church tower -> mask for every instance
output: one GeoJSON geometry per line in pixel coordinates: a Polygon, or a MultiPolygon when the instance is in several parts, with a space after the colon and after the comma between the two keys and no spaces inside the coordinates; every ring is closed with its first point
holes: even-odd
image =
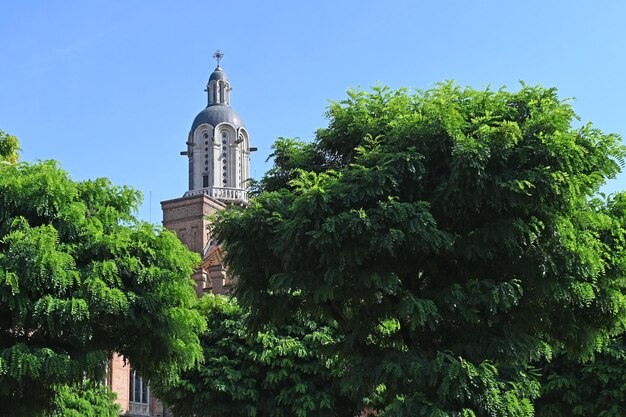
{"type": "Polygon", "coordinates": [[[249,177],[249,163],[250,155],[249,136],[242,119],[230,105],[231,87],[226,74],[219,65],[219,60],[223,56],[219,50],[216,54],[218,65],[210,76],[205,90],[207,94],[207,107],[196,116],[192,124],[187,143],[187,151],[181,153],[188,156],[189,164],[189,190],[185,193],[186,197],[203,194],[227,204],[247,204],[247,181],[249,177]]]}
{"type": "Polygon", "coordinates": [[[205,89],[207,96],[207,106],[193,120],[186,144],[188,149],[180,154],[188,157],[189,171],[189,180],[188,189],[181,198],[161,202],[163,213],[163,225],[176,233],[180,240],[191,250],[201,255],[203,259],[203,267],[193,277],[197,284],[198,296],[208,291],[216,293],[228,293],[231,283],[221,262],[221,254],[218,243],[212,240],[208,230],[209,223],[206,218],[230,204],[246,205],[248,201],[247,184],[249,178],[250,152],[257,149],[250,148],[249,136],[242,118],[231,106],[231,85],[220,64],[223,54],[218,50],[213,56],[217,61],[217,66],[210,76],[205,89]]]}

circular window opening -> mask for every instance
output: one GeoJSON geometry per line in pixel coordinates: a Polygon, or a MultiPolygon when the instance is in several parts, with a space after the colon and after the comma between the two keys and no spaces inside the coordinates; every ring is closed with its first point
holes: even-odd
{"type": "Polygon", "coordinates": [[[205,139],[208,139],[209,136],[208,133],[204,133],[204,135],[203,135],[205,139]]]}

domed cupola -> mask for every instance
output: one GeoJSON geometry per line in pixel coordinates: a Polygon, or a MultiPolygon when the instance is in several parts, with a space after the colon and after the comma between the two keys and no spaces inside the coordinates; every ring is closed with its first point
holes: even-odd
{"type": "Polygon", "coordinates": [[[225,73],[218,64],[218,65],[210,77],[205,90],[208,96],[208,106],[221,104],[226,105],[230,105],[230,94],[231,88],[225,73]]]}
{"type": "Polygon", "coordinates": [[[210,77],[205,90],[207,94],[207,107],[196,116],[192,124],[187,144],[188,148],[187,152],[182,152],[189,157],[189,189],[184,196],[204,194],[226,203],[234,203],[243,204],[247,203],[247,182],[249,178],[249,164],[250,154],[249,137],[242,118],[230,105],[230,97],[231,87],[225,72],[221,69],[219,62],[224,55],[218,50],[213,56],[217,61],[217,66],[210,77]]]}
{"type": "Polygon", "coordinates": [[[227,80],[227,77],[225,73],[218,64],[215,70],[211,75],[209,79],[209,83],[212,81],[223,80],[227,80]]]}

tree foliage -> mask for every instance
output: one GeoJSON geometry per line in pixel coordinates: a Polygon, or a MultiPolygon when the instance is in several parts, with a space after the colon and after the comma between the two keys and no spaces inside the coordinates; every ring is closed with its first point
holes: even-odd
{"type": "Polygon", "coordinates": [[[373,92],[349,91],[347,99],[329,105],[329,127],[319,130],[311,145],[281,140],[274,146],[275,166],[258,185],[263,192],[247,207],[227,210],[215,226],[215,233],[226,250],[230,271],[239,278],[237,297],[251,311],[250,324],[277,323],[298,313],[336,322],[340,336],[334,349],[353,365],[344,376],[345,383],[381,399],[380,411],[387,416],[531,416],[540,387],[535,363],[550,359],[557,349],[571,359],[589,358],[624,329],[624,265],[615,261],[619,246],[602,238],[612,233],[616,219],[592,200],[601,185],[619,171],[625,152],[617,135],[605,134],[590,124],[574,127],[578,118],[567,101],[559,100],[556,90],[523,85],[518,92],[464,89],[447,82],[425,92],[375,88],[373,92]]]}
{"type": "Polygon", "coordinates": [[[537,417],[584,417],[588,416],[617,417],[623,416],[626,408],[626,401],[623,396],[626,389],[626,348],[621,340],[608,346],[592,360],[583,362],[572,360],[563,356],[559,356],[545,365],[541,396],[536,403],[537,417]]]}
{"type": "Polygon", "coordinates": [[[108,388],[97,383],[89,382],[84,382],[80,384],[71,386],[66,385],[58,387],[55,399],[54,410],[46,414],[46,417],[119,417],[121,410],[120,406],[115,402],[116,395],[108,388]]]}
{"type": "Polygon", "coordinates": [[[184,372],[179,380],[166,385],[157,382],[153,386],[158,396],[167,403],[177,417],[231,417],[332,416],[353,417],[360,409],[360,403],[342,394],[338,374],[342,371],[336,360],[323,356],[324,347],[332,341],[332,334],[329,328],[321,326],[310,320],[289,320],[289,324],[279,327],[271,325],[265,326],[258,332],[250,334],[245,324],[248,314],[237,304],[235,299],[209,294],[200,299],[199,308],[207,322],[208,332],[201,337],[205,361],[195,369],[184,372]]]}
{"type": "Polygon", "coordinates": [[[19,143],[16,137],[8,134],[0,130],[0,163],[16,163],[19,158],[18,151],[20,150],[19,143]]]}
{"type": "Polygon", "coordinates": [[[274,166],[268,170],[261,181],[252,183],[251,195],[255,196],[264,191],[280,189],[290,181],[298,176],[301,170],[309,171],[318,169],[325,165],[324,156],[320,154],[314,144],[295,139],[289,138],[279,137],[272,147],[273,151],[266,162],[273,158],[274,166]]]}
{"type": "MultiPolygon", "coordinates": [[[[626,408],[626,400],[624,396],[626,389],[626,353],[625,334],[615,337],[594,356],[581,361],[569,358],[564,354],[559,354],[552,361],[542,364],[542,394],[536,405],[538,417],[565,417],[588,416],[619,417],[623,415],[626,408]]],[[[626,194],[622,193],[613,197],[608,204],[596,201],[598,209],[604,211],[607,216],[606,221],[611,222],[609,227],[599,236],[607,247],[613,248],[613,258],[610,263],[611,273],[623,274],[626,263],[626,194]]]]}
{"type": "Polygon", "coordinates": [[[192,267],[200,260],[180,243],[173,233],[136,220],[133,216],[141,195],[128,187],[115,187],[104,177],[93,181],[74,182],[53,160],[39,163],[0,164],[0,415],[36,415],[51,404],[57,386],[81,382],[85,378],[99,380],[113,351],[123,355],[147,378],[169,378],[181,369],[192,365],[200,358],[201,351],[197,333],[205,325],[202,319],[193,308],[195,297],[190,278],[192,267]]]}

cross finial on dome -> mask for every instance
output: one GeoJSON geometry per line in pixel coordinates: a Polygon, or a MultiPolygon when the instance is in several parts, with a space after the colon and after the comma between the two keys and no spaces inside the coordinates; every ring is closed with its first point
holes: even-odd
{"type": "Polygon", "coordinates": [[[221,50],[218,49],[212,56],[217,62],[217,67],[219,67],[220,61],[223,58],[224,54],[221,50]]]}

